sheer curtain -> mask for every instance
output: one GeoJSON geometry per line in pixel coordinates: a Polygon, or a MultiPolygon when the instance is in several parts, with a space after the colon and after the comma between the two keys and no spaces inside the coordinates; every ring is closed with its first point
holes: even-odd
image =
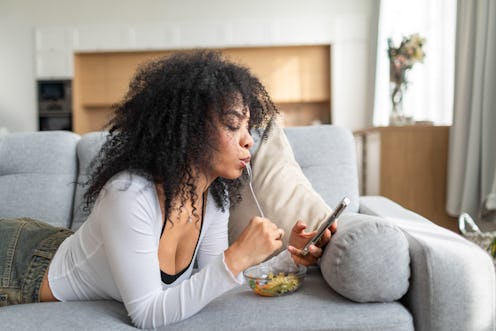
{"type": "Polygon", "coordinates": [[[404,108],[406,115],[411,116],[418,121],[431,121],[437,124],[452,124],[453,96],[453,82],[456,6],[456,0],[381,0],[380,8],[377,52],[377,62],[373,124],[379,126],[388,124],[391,107],[389,84],[389,60],[387,54],[387,38],[391,37],[399,43],[402,36],[418,33],[427,40],[424,49],[426,53],[425,63],[416,64],[408,74],[409,85],[404,100],[404,108]]]}
{"type": "MultiPolygon", "coordinates": [[[[447,205],[448,213],[456,216],[463,212],[469,213],[473,218],[493,220],[493,224],[486,224],[490,230],[496,228],[496,47],[496,0],[459,0],[458,5],[456,48],[454,116],[453,124],[450,134],[448,169],[447,205]]],[[[480,227],[485,228],[482,222],[480,227]]]]}

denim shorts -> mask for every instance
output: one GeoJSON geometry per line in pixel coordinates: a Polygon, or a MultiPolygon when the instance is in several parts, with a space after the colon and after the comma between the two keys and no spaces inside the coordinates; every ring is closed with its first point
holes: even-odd
{"type": "Polygon", "coordinates": [[[53,226],[43,222],[27,218],[18,218],[14,219],[0,219],[0,307],[10,305],[25,303],[40,302],[40,289],[42,281],[52,258],[63,240],[70,236],[73,232],[67,229],[53,226]]]}

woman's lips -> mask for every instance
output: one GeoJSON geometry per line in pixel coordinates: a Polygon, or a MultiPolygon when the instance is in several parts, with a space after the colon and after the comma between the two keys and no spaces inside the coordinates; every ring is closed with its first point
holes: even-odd
{"type": "Polygon", "coordinates": [[[249,157],[247,158],[245,158],[240,160],[241,162],[241,164],[243,168],[246,167],[246,166],[250,161],[251,158],[249,157]]]}

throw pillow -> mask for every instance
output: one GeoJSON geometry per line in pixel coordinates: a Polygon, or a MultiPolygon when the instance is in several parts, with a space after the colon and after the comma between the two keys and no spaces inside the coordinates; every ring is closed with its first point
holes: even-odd
{"type": "MultiPolygon", "coordinates": [[[[268,133],[266,138],[259,143],[257,149],[253,154],[251,163],[252,173],[252,185],[254,193],[266,218],[270,219],[285,231],[285,235],[283,239],[284,247],[287,246],[290,231],[298,219],[304,221],[310,229],[314,229],[330,215],[331,209],[320,196],[314,190],[295,159],[292,149],[282,128],[274,124],[268,133]]],[[[254,216],[261,216],[249,185],[245,183],[242,188],[241,193],[243,200],[230,209],[229,232],[229,241],[232,242],[237,239],[243,230],[254,216]]]]}
{"type": "Polygon", "coordinates": [[[320,262],[321,271],[324,278],[332,289],[345,297],[358,302],[385,302],[399,300],[409,288],[410,262],[407,239],[403,233],[398,227],[379,217],[353,213],[341,214],[338,228],[325,250],[320,262]]]}

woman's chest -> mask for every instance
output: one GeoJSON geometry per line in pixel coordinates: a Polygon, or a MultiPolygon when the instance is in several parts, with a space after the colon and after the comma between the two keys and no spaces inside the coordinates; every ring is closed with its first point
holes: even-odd
{"type": "Polygon", "coordinates": [[[161,270],[170,275],[174,275],[182,271],[191,264],[200,240],[202,226],[200,221],[188,223],[172,223],[168,221],[165,226],[158,243],[158,258],[161,270]]]}

